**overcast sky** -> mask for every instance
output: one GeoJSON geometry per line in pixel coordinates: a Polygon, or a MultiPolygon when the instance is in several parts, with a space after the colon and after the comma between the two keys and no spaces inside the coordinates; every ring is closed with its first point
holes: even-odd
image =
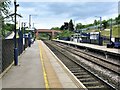
{"type": "MultiPolygon", "coordinates": [[[[109,0],[109,2],[106,0],[106,2],[105,2],[101,0],[97,0],[100,2],[96,2],[93,0],[84,0],[84,2],[79,0],[74,1],[70,0],[69,1],[65,0],[61,0],[57,1],[58,0],[53,0],[50,2],[49,2],[46,0],[43,1],[37,0],[37,2],[32,0],[25,0],[27,1],[18,0],[18,2],[20,5],[20,7],[18,7],[18,11],[16,11],[24,17],[21,19],[16,19],[20,22],[27,22],[27,26],[28,24],[29,18],[29,15],[32,15],[32,23],[35,23],[35,27],[38,28],[51,29],[49,28],[56,27],[60,27],[65,22],[69,22],[71,18],[73,21],[73,23],[80,23],[84,24],[93,23],[94,19],[99,20],[99,17],[100,16],[103,18],[101,19],[105,19],[116,18],[114,17],[118,16],[118,0],[109,0]],[[32,2],[27,2],[30,1],[32,2]],[[98,16],[98,17],[94,17],[97,16],[98,16]]],[[[11,6],[11,11],[14,11],[13,4],[11,6]]]]}

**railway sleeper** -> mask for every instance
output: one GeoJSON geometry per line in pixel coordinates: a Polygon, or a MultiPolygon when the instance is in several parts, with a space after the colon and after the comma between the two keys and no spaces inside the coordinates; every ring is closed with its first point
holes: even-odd
{"type": "Polygon", "coordinates": [[[85,72],[75,72],[77,73],[72,73],[76,76],[81,75],[79,76],[84,75],[89,75],[85,72]]]}
{"type": "Polygon", "coordinates": [[[75,72],[72,74],[77,75],[89,75],[85,72],[75,72]]]}
{"type": "Polygon", "coordinates": [[[84,78],[90,78],[92,76],[88,75],[77,75],[73,74],[79,79],[84,78]]]}
{"type": "Polygon", "coordinates": [[[86,87],[91,86],[95,86],[100,87],[102,84],[97,81],[92,81],[94,82],[90,81],[92,82],[82,82],[86,87]]]}
{"type": "Polygon", "coordinates": [[[81,69],[72,69],[70,68],[71,71],[76,72],[85,72],[85,70],[81,69]]]}
{"type": "MultiPolygon", "coordinates": [[[[99,86],[87,86],[88,90],[90,90],[90,89],[93,90],[94,89],[95,90],[96,88],[103,88],[103,89],[101,89],[101,90],[106,90],[106,87],[104,85],[99,85],[99,86]]],[[[100,89],[99,89],[100,90],[100,89]]]]}
{"type": "MultiPolygon", "coordinates": [[[[101,88],[103,86],[103,89],[105,86],[102,85],[105,85],[103,84],[102,84],[99,82],[100,85],[93,85],[93,84],[92,82],[92,87],[90,83],[88,84],[87,82],[85,86],[87,85],[87,88],[91,87],[94,88],[94,87],[97,88],[101,88]]],[[[92,77],[89,75],[78,75],[80,76],[75,76],[80,78],[82,79],[85,78],[83,79],[87,78],[85,79],[92,77]]],[[[71,65],[69,68],[73,65],[74,67],[74,64],[73,64],[70,63],[70,64],[69,63],[69,60],[67,63],[65,60],[66,67],[68,64],[71,65]]],[[[61,51],[62,52],[65,50],[61,51]]],[[[68,57],[70,58],[69,55],[68,57]]],[[[64,54],[66,54],[65,52],[64,54]]],[[[63,60],[63,62],[64,62],[64,61],[63,60]]],[[[85,83],[85,82],[84,81],[84,83],[85,83]]]]}
{"type": "Polygon", "coordinates": [[[68,67],[70,70],[75,71],[79,71],[77,70],[81,71],[82,69],[81,68],[77,68],[76,66],[76,68],[72,67],[68,67]]]}
{"type": "Polygon", "coordinates": [[[80,75],[84,75],[88,74],[84,71],[72,71],[72,73],[77,73],[75,74],[79,73],[80,75]]]}
{"type": "Polygon", "coordinates": [[[91,77],[90,78],[86,78],[78,79],[82,82],[84,82],[95,81],[95,79],[91,77]]]}
{"type": "Polygon", "coordinates": [[[76,73],[85,74],[87,73],[83,70],[69,70],[73,73],[76,73]]]}
{"type": "Polygon", "coordinates": [[[77,67],[79,66],[75,66],[71,65],[70,67],[70,63],[68,68],[69,68],[73,69],[71,68],[76,69],[81,69],[77,67]]]}

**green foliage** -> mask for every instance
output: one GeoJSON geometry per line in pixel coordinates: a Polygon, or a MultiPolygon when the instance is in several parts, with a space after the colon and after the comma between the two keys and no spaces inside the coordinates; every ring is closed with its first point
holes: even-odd
{"type": "Polygon", "coordinates": [[[102,22],[104,30],[105,29],[109,26],[108,21],[104,20],[102,22]]]}
{"type": "Polygon", "coordinates": [[[3,2],[0,1],[0,36],[2,36],[4,38],[7,32],[9,32],[10,28],[9,29],[7,23],[5,26],[4,21],[5,16],[7,16],[9,12],[9,6],[11,2],[10,0],[6,0],[3,2]],[[6,25],[7,25],[7,26],[6,27],[6,25]],[[2,28],[1,29],[1,27],[2,27],[2,28]]]}
{"type": "Polygon", "coordinates": [[[78,23],[76,26],[77,31],[79,29],[81,29],[85,27],[81,24],[83,23],[78,23]]]}
{"type": "Polygon", "coordinates": [[[5,14],[6,16],[8,14],[9,10],[9,6],[11,2],[10,0],[7,0],[3,2],[0,2],[0,12],[5,14]]]}
{"type": "Polygon", "coordinates": [[[96,29],[92,30],[94,29],[90,29],[86,30],[84,30],[82,31],[86,33],[93,32],[99,32],[101,30],[96,29]]]}
{"type": "Polygon", "coordinates": [[[64,30],[63,32],[59,34],[59,37],[70,37],[71,35],[72,33],[73,35],[73,32],[68,30],[64,30]]]}
{"type": "Polygon", "coordinates": [[[2,25],[2,29],[1,33],[3,37],[3,39],[6,35],[14,30],[14,25],[12,24],[7,23],[2,25]]]}
{"type": "MultiPolygon", "coordinates": [[[[95,26],[94,25],[98,26],[98,30],[100,27],[99,28],[100,24],[100,20],[96,21],[98,20],[94,20],[94,23],[92,24],[82,25],[82,23],[79,23],[76,25],[76,29],[79,29],[88,28],[88,29],[86,30],[90,31],[91,30],[87,30],[89,29],[90,25],[91,26],[95,26]]],[[[102,28],[106,29],[107,28],[110,26],[111,19],[107,19],[109,20],[103,20],[102,22],[102,26],[103,24],[102,28]]],[[[119,13],[118,17],[117,17],[114,19],[112,19],[113,23],[112,21],[113,25],[115,25],[120,24],[120,15],[119,13]]],[[[96,29],[96,28],[95,27],[95,29],[96,29]]]]}
{"type": "Polygon", "coordinates": [[[95,19],[93,24],[96,25],[98,24],[98,21],[96,20],[95,19]]]}
{"type": "Polygon", "coordinates": [[[118,25],[119,23],[120,25],[120,15],[119,13],[118,17],[115,18],[115,19],[118,25]]]}
{"type": "Polygon", "coordinates": [[[78,23],[76,26],[76,29],[80,29],[87,28],[94,25],[95,24],[92,24],[82,25],[82,23],[78,23]]]}
{"type": "Polygon", "coordinates": [[[58,27],[52,27],[51,30],[60,30],[60,28],[58,27]]]}
{"type": "Polygon", "coordinates": [[[68,22],[64,22],[64,30],[67,30],[68,28],[68,22]]]}
{"type": "Polygon", "coordinates": [[[113,29],[113,33],[112,31],[113,37],[120,37],[120,26],[114,26],[113,29]]]}
{"type": "Polygon", "coordinates": [[[89,24],[85,25],[85,29],[86,28],[94,25],[92,24],[89,24]]]}
{"type": "Polygon", "coordinates": [[[12,24],[6,23],[5,25],[4,23],[3,29],[6,31],[13,31],[14,29],[14,25],[12,24]]]}
{"type": "Polygon", "coordinates": [[[9,33],[13,31],[14,29],[14,25],[13,24],[5,23],[7,24],[3,24],[2,32],[3,38],[9,33]]]}
{"type": "Polygon", "coordinates": [[[39,39],[42,39],[47,40],[51,38],[51,36],[49,34],[45,33],[40,33],[39,35],[39,39]]]}
{"type": "Polygon", "coordinates": [[[60,30],[67,30],[68,28],[68,22],[64,22],[64,26],[63,24],[60,28],[60,30]]]}
{"type": "MultiPolygon", "coordinates": [[[[120,26],[116,25],[118,26],[113,26],[112,31],[112,37],[120,37],[120,26]]],[[[101,35],[109,37],[110,35],[110,31],[108,31],[102,30],[101,33],[101,35]]],[[[84,30],[84,32],[99,32],[99,30],[84,30]]]]}
{"type": "Polygon", "coordinates": [[[74,31],[74,26],[72,20],[72,18],[68,24],[68,28],[70,31],[74,31]]]}
{"type": "Polygon", "coordinates": [[[64,26],[63,24],[60,28],[60,30],[64,30],[64,26]]]}

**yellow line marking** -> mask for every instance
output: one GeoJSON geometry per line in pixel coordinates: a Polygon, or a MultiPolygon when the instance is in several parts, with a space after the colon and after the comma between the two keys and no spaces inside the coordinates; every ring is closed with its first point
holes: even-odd
{"type": "Polygon", "coordinates": [[[39,46],[40,54],[40,58],[42,65],[43,72],[45,84],[46,90],[49,90],[49,85],[46,72],[43,59],[42,52],[42,48],[40,47],[40,43],[39,41],[39,46]]]}

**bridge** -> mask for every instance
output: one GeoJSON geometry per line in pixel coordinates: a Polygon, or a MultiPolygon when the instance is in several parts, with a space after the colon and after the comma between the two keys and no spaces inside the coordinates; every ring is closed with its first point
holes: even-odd
{"type": "Polygon", "coordinates": [[[60,30],[56,30],[44,29],[37,29],[36,32],[36,36],[38,39],[39,33],[50,33],[51,39],[53,39],[54,38],[56,34],[61,33],[61,31],[60,30]]]}

